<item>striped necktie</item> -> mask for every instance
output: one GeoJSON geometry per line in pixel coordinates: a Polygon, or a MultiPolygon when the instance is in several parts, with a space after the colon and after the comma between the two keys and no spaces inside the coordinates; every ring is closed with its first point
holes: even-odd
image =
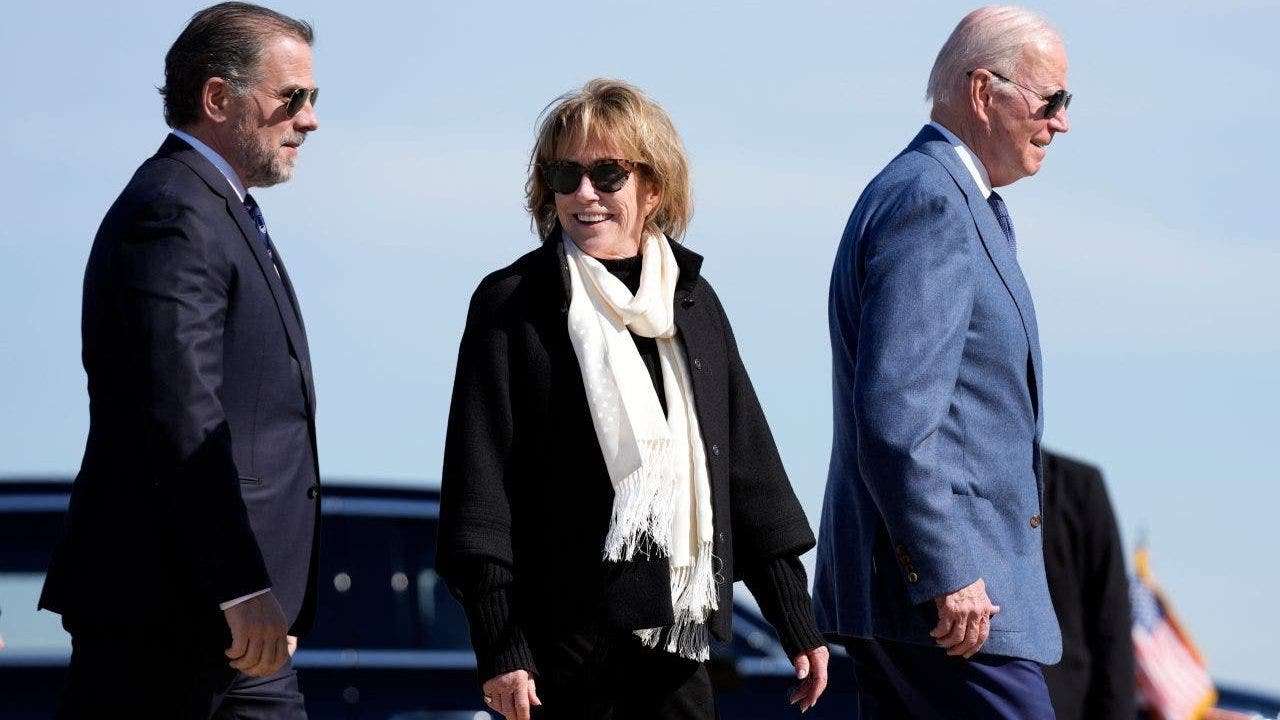
{"type": "Polygon", "coordinates": [[[993,190],[987,200],[993,211],[999,224],[1005,235],[1011,249],[1016,256],[1017,250],[1016,237],[1011,218],[1005,203],[999,194],[993,190]]]}

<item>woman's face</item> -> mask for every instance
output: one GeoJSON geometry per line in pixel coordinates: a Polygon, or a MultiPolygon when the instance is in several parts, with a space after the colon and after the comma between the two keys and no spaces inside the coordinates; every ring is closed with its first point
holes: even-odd
{"type": "MultiPolygon", "coordinates": [[[[596,188],[586,174],[582,176],[575,191],[568,194],[555,193],[555,205],[558,219],[569,236],[584,253],[600,259],[629,258],[638,254],[646,217],[658,206],[659,194],[636,171],[631,173],[622,187],[615,192],[604,192],[596,188]]],[[[587,169],[601,159],[629,159],[612,147],[593,142],[580,151],[556,160],[573,162],[587,169]]]]}

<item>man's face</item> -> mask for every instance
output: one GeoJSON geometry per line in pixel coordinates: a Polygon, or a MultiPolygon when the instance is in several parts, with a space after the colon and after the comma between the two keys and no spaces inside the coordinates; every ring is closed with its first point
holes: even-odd
{"type": "Polygon", "coordinates": [[[310,47],[305,42],[290,36],[278,36],[265,41],[261,61],[261,80],[245,96],[235,98],[232,105],[233,138],[232,157],[228,159],[246,187],[266,187],[286,181],[291,177],[300,147],[309,132],[318,129],[318,119],[310,100],[291,118],[287,116],[286,108],[289,95],[298,88],[315,88],[310,47]]]}
{"type": "Polygon", "coordinates": [[[1070,128],[1065,107],[1047,119],[1044,115],[1046,101],[1041,99],[1067,87],[1067,61],[1065,50],[1059,41],[1047,45],[1027,44],[1016,72],[1009,76],[1010,80],[1032,89],[1035,93],[992,77],[991,102],[986,106],[987,130],[978,147],[974,148],[990,177],[993,186],[1001,187],[1038,172],[1046,154],[1047,148],[1056,133],[1066,133],[1070,128]]]}

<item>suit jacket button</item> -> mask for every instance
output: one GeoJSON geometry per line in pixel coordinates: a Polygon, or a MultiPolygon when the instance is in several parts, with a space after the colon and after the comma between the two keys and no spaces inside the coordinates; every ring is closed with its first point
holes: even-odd
{"type": "Polygon", "coordinates": [[[1030,525],[1033,529],[1037,528],[1041,525],[1042,521],[1040,514],[1033,514],[1030,519],[1030,525]]]}
{"type": "Polygon", "coordinates": [[[716,456],[720,455],[720,450],[717,444],[713,444],[711,447],[712,454],[716,456]]]}
{"type": "Polygon", "coordinates": [[[320,489],[318,485],[313,485],[307,488],[306,494],[309,499],[316,499],[320,493],[320,489]]]}
{"type": "Polygon", "coordinates": [[[693,299],[686,297],[681,301],[681,305],[685,308],[689,308],[693,306],[695,302],[693,299]]]}
{"type": "Polygon", "coordinates": [[[693,364],[696,369],[701,370],[703,365],[701,358],[693,358],[693,364]]]}
{"type": "Polygon", "coordinates": [[[908,582],[912,583],[916,583],[919,579],[918,575],[914,572],[910,572],[907,576],[908,582]]]}

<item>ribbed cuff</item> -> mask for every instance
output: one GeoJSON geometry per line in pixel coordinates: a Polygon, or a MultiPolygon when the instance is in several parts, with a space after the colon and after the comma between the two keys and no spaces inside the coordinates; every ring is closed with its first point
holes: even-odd
{"type": "Polygon", "coordinates": [[[811,600],[808,590],[806,573],[797,556],[786,556],[775,559],[758,570],[755,582],[749,583],[764,616],[774,628],[789,658],[825,644],[814,617],[811,600]]]}
{"type": "Polygon", "coordinates": [[[477,662],[477,669],[481,682],[504,673],[520,669],[536,674],[536,668],[531,651],[523,632],[515,620],[510,601],[511,587],[514,578],[508,567],[494,561],[481,560],[461,574],[462,586],[458,588],[468,619],[472,643],[477,662]]]}

